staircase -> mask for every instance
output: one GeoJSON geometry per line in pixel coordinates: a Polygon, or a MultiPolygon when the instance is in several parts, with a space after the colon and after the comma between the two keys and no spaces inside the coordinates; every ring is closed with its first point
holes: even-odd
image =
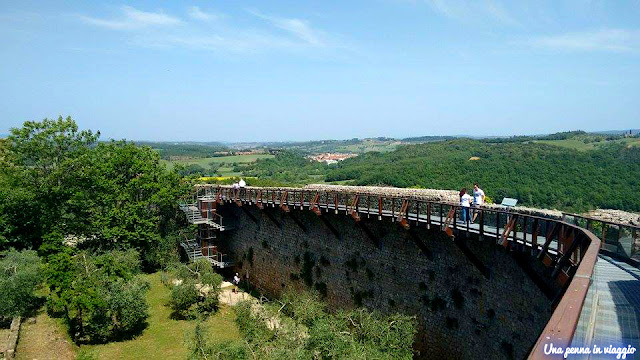
{"type": "Polygon", "coordinates": [[[200,211],[196,206],[191,204],[186,204],[188,205],[184,205],[180,206],[180,208],[185,214],[189,223],[194,224],[201,224],[206,223],[206,219],[202,217],[202,215],[200,211]]]}
{"type": "Polygon", "coordinates": [[[200,209],[196,205],[192,204],[186,204],[179,207],[185,214],[189,223],[198,225],[202,224],[206,224],[217,230],[222,231],[230,229],[222,225],[223,218],[218,214],[214,211],[210,210],[206,213],[211,215],[208,217],[203,217],[200,209]]]}
{"type": "Polygon", "coordinates": [[[204,250],[211,255],[203,255],[203,247],[194,239],[186,239],[180,243],[190,261],[193,262],[199,259],[204,258],[208,260],[214,267],[223,268],[229,267],[233,265],[233,262],[228,260],[228,255],[217,252],[217,248],[214,246],[205,247],[204,250]]]}

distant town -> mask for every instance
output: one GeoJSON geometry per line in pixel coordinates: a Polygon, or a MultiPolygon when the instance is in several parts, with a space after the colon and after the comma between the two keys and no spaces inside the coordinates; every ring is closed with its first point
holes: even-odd
{"type": "Polygon", "coordinates": [[[346,159],[356,157],[358,154],[350,153],[323,153],[307,156],[308,159],[319,162],[324,162],[328,164],[333,164],[346,159]]]}

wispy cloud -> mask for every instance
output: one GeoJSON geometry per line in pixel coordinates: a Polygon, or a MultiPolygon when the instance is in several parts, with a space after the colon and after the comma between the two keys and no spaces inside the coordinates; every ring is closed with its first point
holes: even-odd
{"type": "Polygon", "coordinates": [[[159,36],[152,34],[142,34],[134,38],[132,41],[140,46],[154,48],[184,48],[196,50],[237,53],[253,53],[266,50],[281,49],[292,49],[299,48],[300,45],[285,38],[272,36],[268,34],[245,31],[239,32],[237,31],[233,33],[228,32],[221,34],[174,34],[159,36]]]}
{"type": "Polygon", "coordinates": [[[121,8],[122,16],[114,19],[108,19],[92,17],[84,15],[78,15],[79,18],[86,23],[97,26],[117,30],[131,30],[154,26],[163,26],[180,24],[183,22],[179,18],[160,12],[149,12],[139,10],[130,6],[124,6],[121,8]]]}
{"type": "Polygon", "coordinates": [[[205,21],[209,21],[216,20],[222,17],[222,15],[218,13],[208,12],[206,12],[202,10],[197,6],[192,6],[188,8],[187,12],[190,17],[194,19],[205,21]]]}
{"type": "Polygon", "coordinates": [[[436,12],[449,18],[460,21],[471,22],[483,22],[488,20],[511,26],[519,26],[520,24],[501,3],[496,0],[471,1],[467,0],[425,0],[426,3],[436,12]]]}
{"type": "Polygon", "coordinates": [[[640,50],[640,30],[610,29],[601,29],[595,31],[575,32],[546,36],[535,37],[528,40],[527,43],[532,46],[536,47],[567,51],[581,51],[592,52],[596,51],[605,52],[626,52],[640,50]]]}
{"type": "Polygon", "coordinates": [[[495,1],[490,0],[485,2],[484,7],[487,13],[495,19],[504,24],[516,26],[521,25],[501,4],[495,1]]]}
{"type": "Polygon", "coordinates": [[[287,32],[296,37],[311,45],[323,45],[323,41],[321,39],[323,35],[320,31],[313,29],[307,21],[295,18],[285,18],[266,15],[254,10],[247,10],[252,14],[267,21],[276,27],[287,32]]]}
{"type": "Polygon", "coordinates": [[[76,16],[83,22],[91,25],[114,30],[127,30],[131,33],[130,42],[138,46],[157,48],[185,48],[199,50],[242,53],[284,49],[297,52],[308,52],[315,48],[326,53],[338,48],[345,51],[348,47],[339,42],[335,34],[331,35],[319,29],[313,28],[308,21],[298,18],[288,18],[265,14],[256,10],[247,10],[246,16],[252,21],[248,25],[246,21],[214,21],[226,16],[219,13],[203,10],[196,6],[186,8],[186,16],[182,18],[161,12],[150,12],[139,10],[129,6],[125,6],[120,9],[122,14],[115,18],[100,18],[83,15],[76,16]],[[172,25],[182,25],[177,27],[172,25]]]}

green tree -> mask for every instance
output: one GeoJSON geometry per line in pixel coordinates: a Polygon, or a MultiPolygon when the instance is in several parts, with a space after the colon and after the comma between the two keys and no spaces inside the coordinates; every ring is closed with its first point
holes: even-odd
{"type": "Polygon", "coordinates": [[[148,306],[146,302],[146,293],[149,285],[136,276],[139,270],[138,254],[131,250],[125,252],[113,251],[98,255],[91,255],[85,251],[73,255],[70,249],[52,255],[47,266],[47,279],[51,290],[47,303],[49,313],[55,316],[62,316],[67,322],[72,339],[79,343],[100,343],[129,337],[138,333],[144,328],[148,314],[148,306]]]}
{"type": "Polygon", "coordinates": [[[21,128],[11,129],[0,165],[1,180],[0,187],[0,207],[7,212],[10,225],[5,231],[16,240],[15,246],[37,248],[43,235],[56,226],[65,225],[66,203],[73,194],[71,190],[75,180],[75,173],[83,169],[83,164],[78,160],[95,145],[99,135],[86,130],[80,131],[73,119],[60,117],[56,120],[45,119],[41,122],[26,121],[21,128]],[[21,206],[25,206],[27,211],[20,215],[21,206]]]}
{"type": "Polygon", "coordinates": [[[123,141],[117,142],[97,143],[99,133],[80,131],[72,118],[55,120],[46,119],[41,122],[26,121],[21,128],[12,129],[9,138],[0,145],[0,226],[0,245],[38,249],[44,239],[48,243],[42,253],[59,252],[60,238],[70,236],[80,241],[80,246],[106,250],[132,247],[145,252],[154,248],[160,239],[175,231],[183,220],[177,210],[177,200],[188,188],[176,171],[168,171],[160,161],[158,153],[150,148],[123,141]]]}

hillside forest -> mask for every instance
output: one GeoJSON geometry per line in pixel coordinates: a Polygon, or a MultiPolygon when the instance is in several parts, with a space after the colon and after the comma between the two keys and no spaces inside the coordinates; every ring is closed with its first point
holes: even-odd
{"type": "MultiPolygon", "coordinates": [[[[566,134],[541,141],[529,138],[511,139],[456,139],[412,145],[403,145],[390,152],[370,152],[330,165],[307,160],[304,153],[292,151],[279,152],[273,159],[260,160],[237,169],[246,175],[285,184],[328,183],[445,189],[471,188],[474,182],[478,182],[488,196],[499,203],[504,196],[518,199],[521,205],[575,212],[580,212],[597,208],[607,208],[639,212],[640,208],[640,197],[634,195],[640,187],[640,140],[636,137],[627,141],[613,137],[610,141],[602,137],[600,145],[588,150],[581,150],[566,146],[566,134]]],[[[581,144],[586,144],[581,140],[572,139],[581,144]]]]}
{"type": "MultiPolygon", "coordinates": [[[[45,341],[63,338],[72,355],[65,358],[121,358],[122,347],[133,347],[132,357],[141,353],[169,351],[172,358],[267,359],[302,358],[331,349],[326,358],[412,358],[413,335],[416,331],[415,318],[404,315],[384,315],[363,309],[337,314],[328,311],[320,293],[299,291],[264,306],[266,312],[276,307],[285,320],[297,329],[304,326],[312,331],[309,336],[292,339],[276,329],[269,329],[260,317],[249,311],[251,304],[222,309],[219,299],[223,278],[206,259],[185,263],[179,252],[181,240],[196,233],[178,207],[180,197],[190,192],[194,178],[180,175],[181,165],[169,168],[159,152],[147,146],[125,141],[99,141],[100,132],[80,129],[72,118],[61,118],[26,122],[0,142],[0,331],[5,331],[14,317],[32,318],[26,329],[46,322],[67,333],[52,335],[51,329],[39,334],[19,332],[23,336],[45,341]],[[214,318],[214,325],[227,316],[231,315],[235,320],[225,323],[226,335],[213,340],[205,329],[208,319],[214,318]],[[359,322],[358,329],[350,328],[353,321],[359,322]]],[[[31,342],[18,342],[19,348],[34,346],[31,342]]],[[[187,148],[185,152],[199,153],[199,149],[187,148]]]]}

